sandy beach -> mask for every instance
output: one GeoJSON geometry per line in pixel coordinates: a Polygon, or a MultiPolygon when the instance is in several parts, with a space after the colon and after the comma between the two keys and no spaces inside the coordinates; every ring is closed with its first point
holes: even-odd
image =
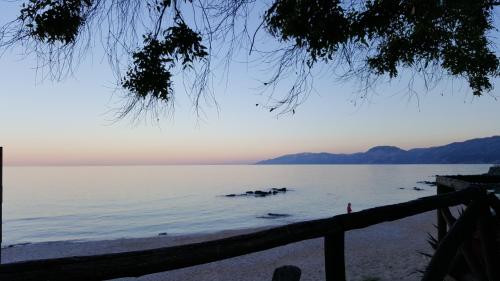
{"type": "MultiPolygon", "coordinates": [[[[435,212],[429,212],[415,216],[392,222],[388,222],[358,230],[346,232],[346,263],[348,280],[361,281],[370,278],[380,278],[377,280],[418,280],[421,275],[417,270],[423,270],[428,260],[419,251],[430,252],[430,248],[426,241],[427,232],[434,233],[435,212]]],[[[228,280],[259,281],[271,280],[273,271],[277,267],[284,265],[296,265],[302,269],[302,280],[324,280],[323,239],[313,239],[222,261],[168,272],[153,274],[137,278],[124,278],[115,280],[144,280],[224,281],[228,280]]],[[[233,230],[207,234],[197,234],[181,236],[163,236],[147,238],[122,239],[103,241],[75,242],[53,242],[18,245],[2,249],[2,259],[6,263],[26,260],[107,253],[163,247],[210,240],[253,231],[258,229],[247,229],[245,230],[233,230]]]]}

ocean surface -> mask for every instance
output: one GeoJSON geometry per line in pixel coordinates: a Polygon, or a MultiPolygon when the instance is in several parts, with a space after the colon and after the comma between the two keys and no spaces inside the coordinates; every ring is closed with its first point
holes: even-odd
{"type": "Polygon", "coordinates": [[[351,202],[354,211],[387,204],[402,202],[421,197],[435,194],[435,187],[422,184],[417,181],[433,181],[436,174],[479,174],[487,172],[490,165],[222,165],[207,165],[203,166],[92,166],[70,167],[4,167],[3,245],[49,241],[72,240],[90,240],[156,236],[160,233],[171,235],[212,232],[223,230],[286,224],[303,220],[329,217],[346,211],[347,202],[351,202]],[[228,194],[285,187],[292,191],[262,198],[248,197],[224,197],[228,194]],[[272,219],[260,218],[270,213],[287,214],[291,216],[272,219]],[[421,191],[412,190],[415,186],[425,189],[421,191]]]}

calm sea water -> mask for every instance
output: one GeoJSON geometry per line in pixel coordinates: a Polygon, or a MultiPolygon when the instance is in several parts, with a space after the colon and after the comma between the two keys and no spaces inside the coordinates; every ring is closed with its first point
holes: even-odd
{"type": "Polygon", "coordinates": [[[487,172],[489,165],[326,165],[288,166],[226,165],[222,166],[106,166],[84,167],[6,167],[4,173],[4,245],[19,243],[67,240],[86,240],[152,236],[165,232],[172,235],[284,224],[309,219],[322,218],[345,212],[347,203],[351,201],[354,211],[391,203],[395,203],[435,194],[435,187],[415,183],[424,180],[434,180],[433,174],[478,174],[487,172]],[[263,198],[243,197],[228,198],[222,195],[233,193],[243,193],[248,190],[265,189],[273,187],[286,187],[294,190],[287,193],[263,198]],[[268,213],[284,213],[292,216],[273,220],[260,218],[268,213]],[[414,186],[423,187],[425,191],[413,191],[414,186]]]}

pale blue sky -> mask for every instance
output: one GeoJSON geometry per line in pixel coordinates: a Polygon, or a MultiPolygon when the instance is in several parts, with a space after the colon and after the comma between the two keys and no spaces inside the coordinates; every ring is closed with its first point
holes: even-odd
{"type": "MultiPolygon", "coordinates": [[[[395,94],[403,84],[382,84],[378,94],[370,94],[370,102],[354,105],[351,100],[356,100],[355,83],[340,84],[324,74],[315,81],[316,92],[292,115],[278,116],[254,105],[267,101],[255,88],[263,74],[240,63],[232,63],[228,84],[214,84],[219,110],[209,105],[203,106],[206,116],[201,119],[196,118],[192,107],[181,88],[177,90],[174,118],[162,120],[158,123],[132,124],[127,120],[112,122],[114,109],[120,105],[120,95],[113,92],[114,78],[105,60],[97,51],[78,68],[74,77],[70,77],[61,82],[39,81],[34,70],[35,62],[33,58],[21,60],[21,49],[14,49],[0,58],[0,145],[4,146],[7,163],[27,165],[48,164],[182,164],[205,163],[249,163],[287,153],[306,152],[333,152],[337,153],[363,151],[375,145],[395,145],[403,148],[424,147],[472,138],[500,135],[500,101],[490,96],[472,98],[469,90],[457,83],[445,82],[437,90],[427,93],[417,84],[416,89],[420,92],[418,100],[403,93],[395,94]]],[[[500,89],[495,89],[491,95],[500,96],[500,89]]],[[[8,11],[2,10],[0,18],[5,18],[8,11]]]]}

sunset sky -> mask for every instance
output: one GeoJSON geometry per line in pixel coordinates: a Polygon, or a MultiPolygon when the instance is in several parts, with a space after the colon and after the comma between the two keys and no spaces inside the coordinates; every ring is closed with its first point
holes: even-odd
{"type": "MultiPolygon", "coordinates": [[[[418,81],[415,87],[419,94],[417,98],[404,93],[405,82],[380,85],[378,93],[371,93],[368,103],[356,98],[356,83],[338,83],[326,73],[315,79],[315,91],[294,115],[277,115],[254,105],[268,101],[257,89],[263,73],[235,61],[230,68],[228,82],[214,83],[214,90],[219,108],[206,103],[202,108],[206,114],[198,119],[178,80],[175,110],[172,118],[165,118],[158,122],[143,122],[133,123],[127,119],[113,123],[115,110],[122,104],[120,93],[113,91],[116,81],[104,56],[97,51],[86,57],[85,62],[77,68],[74,75],[61,82],[42,81],[42,74],[35,72],[36,61],[32,56],[22,60],[22,49],[12,49],[0,57],[0,145],[4,147],[6,163],[12,165],[165,164],[217,164],[250,163],[284,154],[302,152],[323,152],[344,153],[362,151],[376,145],[394,145],[404,148],[425,147],[473,138],[500,135],[500,101],[494,97],[500,97],[500,87],[496,87],[492,93],[475,99],[462,82],[445,81],[437,89],[426,93],[422,86],[422,81],[418,81]]],[[[0,11],[0,19],[10,14],[8,9],[0,11]]]]}

